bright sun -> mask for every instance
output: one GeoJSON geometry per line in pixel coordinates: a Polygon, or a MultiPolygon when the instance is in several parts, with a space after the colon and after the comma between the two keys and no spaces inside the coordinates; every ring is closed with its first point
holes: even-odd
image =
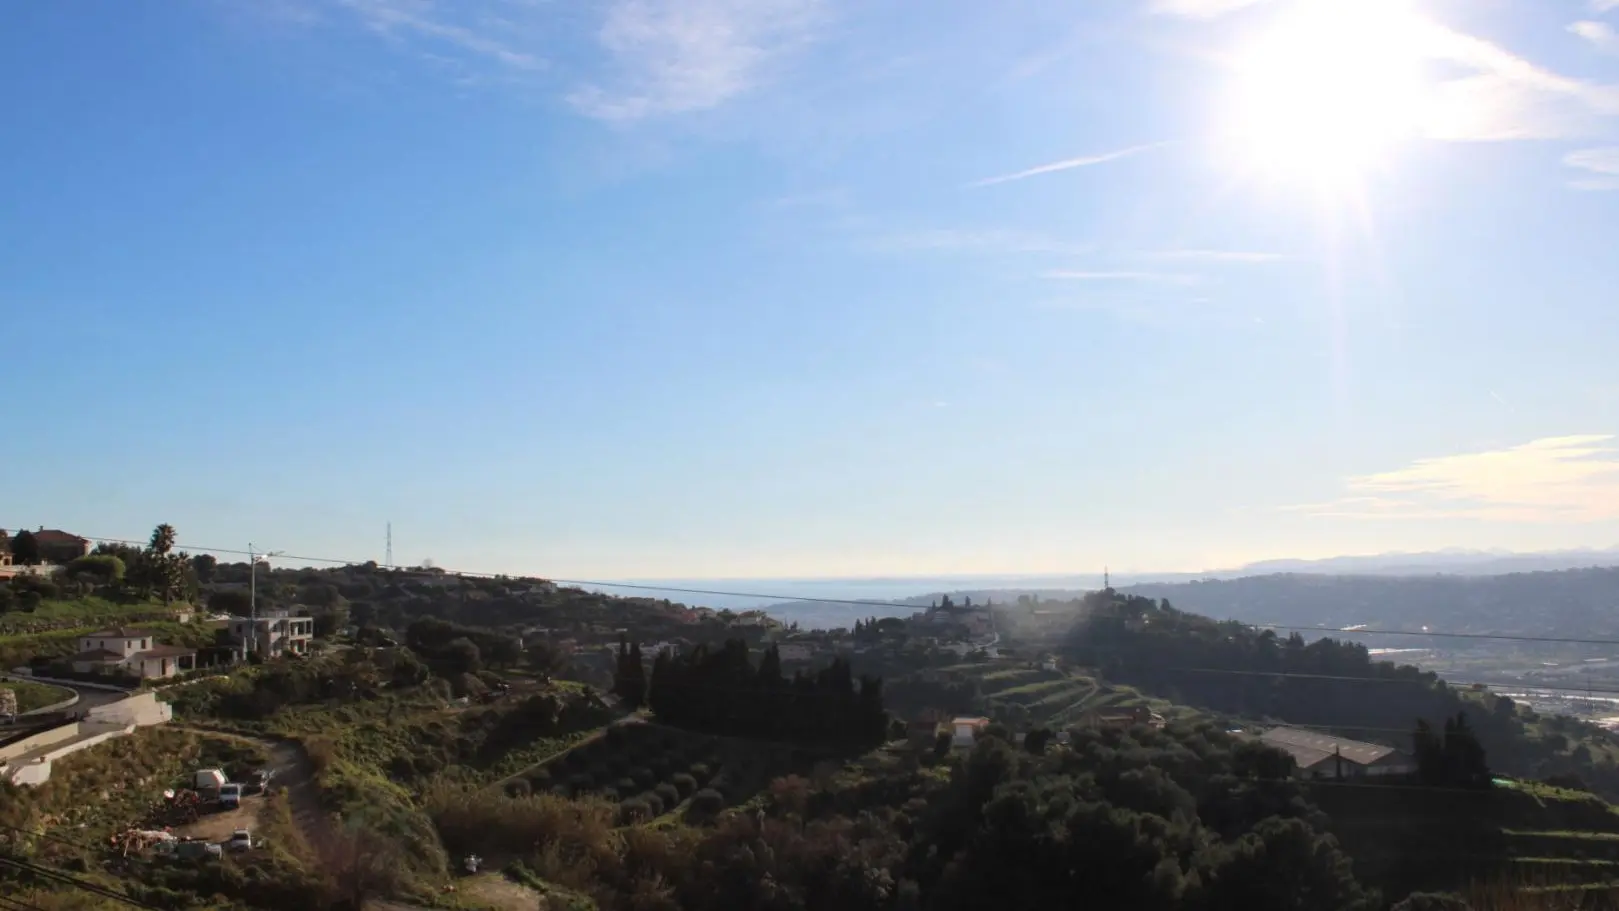
{"type": "Polygon", "coordinates": [[[1237,56],[1228,129],[1242,164],[1272,177],[1308,180],[1329,189],[1362,179],[1366,172],[1381,164],[1399,143],[1419,134],[1426,120],[1429,86],[1424,73],[1426,24],[1399,0],[1298,0],[1237,56]]]}

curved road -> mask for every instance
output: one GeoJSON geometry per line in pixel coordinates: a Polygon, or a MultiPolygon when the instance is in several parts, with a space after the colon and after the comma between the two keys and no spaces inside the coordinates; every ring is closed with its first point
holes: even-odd
{"type": "MultiPolygon", "coordinates": [[[[87,712],[91,709],[119,701],[129,696],[132,691],[103,689],[80,686],[70,681],[61,681],[51,678],[36,678],[28,676],[7,674],[0,676],[0,681],[36,682],[71,690],[79,696],[78,703],[62,711],[79,712],[87,712]]],[[[19,719],[35,713],[31,712],[20,715],[19,719]]]]}
{"type": "Polygon", "coordinates": [[[79,701],[69,710],[77,712],[87,712],[91,709],[112,703],[128,697],[131,693],[122,691],[111,691],[79,687],[68,684],[55,684],[72,690],[79,695],[79,701]]]}

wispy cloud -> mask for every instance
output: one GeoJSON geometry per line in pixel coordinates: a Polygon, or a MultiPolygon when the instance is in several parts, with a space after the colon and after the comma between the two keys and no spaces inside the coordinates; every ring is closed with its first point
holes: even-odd
{"type": "Polygon", "coordinates": [[[1346,496],[1332,502],[1291,506],[1289,510],[1320,516],[1363,519],[1412,519],[1465,518],[1525,522],[1575,522],[1619,519],[1619,449],[1612,434],[1548,437],[1510,448],[1417,460],[1404,468],[1348,479],[1346,496]]]}
{"type": "Polygon", "coordinates": [[[1572,23],[1567,27],[1570,32],[1585,40],[1601,51],[1608,53],[1619,52],[1619,36],[1612,27],[1603,22],[1590,20],[1583,20],[1572,23]]]}
{"type": "Polygon", "coordinates": [[[1583,171],[1584,175],[1571,179],[1568,185],[1574,189],[1596,191],[1619,190],[1619,147],[1603,147],[1573,151],[1564,156],[1563,162],[1565,166],[1583,171]]]}
{"type": "Polygon", "coordinates": [[[522,32],[512,20],[493,15],[487,8],[485,14],[460,20],[453,18],[447,10],[431,0],[341,0],[341,5],[353,11],[369,29],[392,38],[413,37],[444,45],[494,61],[506,67],[519,70],[533,70],[542,66],[543,60],[535,51],[516,46],[513,42],[522,32]]]}
{"type": "Polygon", "coordinates": [[[1193,284],[1199,280],[1199,276],[1183,274],[1142,271],[1095,271],[1073,270],[1052,270],[1042,273],[1042,277],[1049,279],[1079,281],[1110,282],[1122,281],[1159,282],[1179,284],[1193,284]]]}
{"type": "Polygon", "coordinates": [[[598,119],[624,122],[662,115],[711,109],[745,93],[770,76],[783,55],[809,40],[822,17],[821,0],[614,0],[596,38],[608,56],[615,78],[582,86],[567,97],[576,109],[598,119]]]}
{"type": "Polygon", "coordinates": [[[1177,249],[1173,250],[1147,251],[1143,255],[1149,258],[1164,260],[1193,262],[1243,264],[1257,264],[1277,262],[1286,259],[1286,255],[1271,252],[1209,249],[1177,249]]]}
{"type": "Polygon", "coordinates": [[[1020,180],[1040,175],[1093,166],[1114,161],[1166,146],[1172,144],[1166,141],[1133,146],[1103,153],[1066,159],[1045,164],[1012,173],[981,179],[968,185],[972,187],[982,187],[1020,180]]]}
{"type": "Polygon", "coordinates": [[[1472,69],[1475,73],[1437,85],[1433,100],[1435,121],[1430,125],[1429,136],[1437,139],[1494,141],[1498,140],[1572,138],[1592,133],[1596,118],[1619,116],[1619,87],[1569,77],[1539,65],[1489,41],[1429,22],[1424,31],[1424,50],[1428,57],[1472,69]]]}
{"type": "MultiPolygon", "coordinates": [[[[1566,76],[1539,65],[1499,45],[1413,14],[1408,22],[1415,51],[1427,59],[1452,64],[1466,72],[1434,85],[1428,103],[1426,135],[1431,139],[1447,141],[1493,141],[1576,138],[1596,133],[1599,119],[1619,116],[1619,87],[1566,76]]],[[[1189,19],[1212,19],[1250,7],[1266,0],[1152,0],[1150,10],[1189,19]]],[[[1614,32],[1601,22],[1577,22],[1569,29],[1599,47],[1614,48],[1614,32]]],[[[1619,8],[1619,0],[1591,0],[1590,7],[1596,14],[1619,8]]]]}

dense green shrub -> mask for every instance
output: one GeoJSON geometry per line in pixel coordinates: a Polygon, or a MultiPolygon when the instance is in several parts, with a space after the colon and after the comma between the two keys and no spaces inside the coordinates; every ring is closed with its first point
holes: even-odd
{"type": "Polygon", "coordinates": [[[620,802],[618,812],[620,823],[627,825],[644,821],[654,815],[646,802],[640,798],[636,798],[620,802]]]}
{"type": "Polygon", "coordinates": [[[659,784],[654,788],[654,792],[661,801],[666,809],[671,808],[680,801],[681,795],[677,787],[668,781],[659,784]]]}
{"type": "Polygon", "coordinates": [[[688,811],[688,818],[695,822],[707,821],[718,815],[725,808],[725,796],[718,791],[710,788],[706,788],[695,793],[692,798],[688,811]]]}

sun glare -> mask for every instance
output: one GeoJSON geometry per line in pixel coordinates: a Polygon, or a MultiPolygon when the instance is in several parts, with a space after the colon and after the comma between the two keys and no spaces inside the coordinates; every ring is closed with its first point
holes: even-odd
{"type": "Polygon", "coordinates": [[[1244,166],[1273,177],[1309,180],[1329,188],[1360,179],[1368,171],[1384,163],[1397,145],[1421,132],[1429,90],[1424,74],[1424,22],[1399,0],[1298,0],[1242,50],[1234,60],[1234,94],[1227,124],[1235,152],[1244,166]]]}

